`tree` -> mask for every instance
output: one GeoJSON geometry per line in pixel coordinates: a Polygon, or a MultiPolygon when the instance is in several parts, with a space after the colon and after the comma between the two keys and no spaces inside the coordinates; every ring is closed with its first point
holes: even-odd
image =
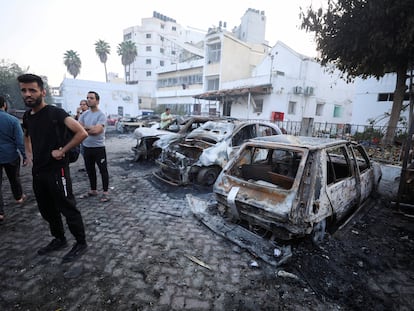
{"type": "Polygon", "coordinates": [[[102,40],[97,40],[99,41],[95,42],[95,51],[96,53],[99,57],[100,61],[104,64],[105,74],[105,81],[108,82],[107,69],[106,64],[108,56],[110,53],[110,45],[106,42],[102,40]]]}
{"type": "Polygon", "coordinates": [[[364,79],[371,77],[381,78],[387,73],[396,73],[397,78],[393,104],[386,135],[384,137],[383,144],[392,144],[399,118],[406,89],[407,72],[414,64],[414,0],[328,0],[328,8],[315,10],[310,5],[305,12],[301,10],[300,17],[302,21],[301,28],[309,32],[314,32],[318,50],[320,54],[319,60],[322,65],[333,64],[346,75],[348,81],[352,81],[355,77],[359,76],[364,79]]]}
{"type": "MultiPolygon", "coordinates": [[[[17,79],[18,76],[27,72],[28,69],[24,70],[16,63],[11,63],[1,60],[0,63],[0,95],[5,96],[6,100],[9,105],[10,111],[14,110],[25,109],[25,105],[23,100],[17,79]]],[[[46,90],[46,102],[50,104],[54,104],[53,98],[51,96],[49,87],[47,81],[47,77],[41,76],[44,82],[44,86],[46,90]]]]}
{"type": "Polygon", "coordinates": [[[133,42],[129,40],[128,41],[124,41],[118,45],[117,50],[118,55],[121,56],[122,65],[124,66],[124,70],[126,83],[127,85],[130,80],[130,65],[134,62],[137,55],[137,48],[134,42],[133,42]],[[128,71],[127,69],[128,66],[128,71]]]}
{"type": "Polygon", "coordinates": [[[18,65],[14,63],[9,63],[4,60],[0,60],[0,95],[4,96],[10,107],[8,108],[18,109],[22,109],[25,107],[20,91],[19,86],[17,82],[17,77],[25,72],[21,69],[18,65]]]}
{"type": "Polygon", "coordinates": [[[73,50],[69,50],[64,53],[64,63],[67,68],[67,70],[74,78],[75,80],[78,75],[79,75],[81,66],[81,61],[79,56],[77,52],[73,50]]]}

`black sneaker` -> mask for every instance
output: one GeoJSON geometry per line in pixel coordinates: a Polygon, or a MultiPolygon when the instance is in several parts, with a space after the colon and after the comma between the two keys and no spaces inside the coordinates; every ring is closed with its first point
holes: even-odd
{"type": "Polygon", "coordinates": [[[86,243],[82,244],[77,242],[78,243],[75,243],[71,250],[62,258],[62,263],[70,262],[75,260],[85,252],[87,248],[87,244],[86,243]]]}
{"type": "Polygon", "coordinates": [[[40,255],[44,255],[50,252],[59,250],[65,248],[67,245],[67,240],[65,239],[58,239],[54,238],[49,244],[44,247],[41,248],[36,252],[40,255]]]}

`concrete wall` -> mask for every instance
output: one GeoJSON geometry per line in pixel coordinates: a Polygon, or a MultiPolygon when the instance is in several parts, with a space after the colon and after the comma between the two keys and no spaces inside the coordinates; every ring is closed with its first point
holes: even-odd
{"type": "MultiPolygon", "coordinates": [[[[388,74],[378,80],[375,78],[371,78],[364,80],[359,78],[355,80],[356,89],[352,114],[352,123],[354,124],[369,125],[369,119],[378,119],[386,113],[390,113],[393,102],[391,101],[378,101],[378,93],[392,93],[395,91],[396,83],[396,74],[388,74]]],[[[387,125],[390,118],[386,118],[376,124],[377,125],[387,125]]],[[[405,111],[400,115],[405,117],[408,121],[408,111],[405,111]]],[[[409,102],[405,100],[404,104],[408,104],[409,102]]]]}
{"type": "Polygon", "coordinates": [[[85,99],[88,91],[96,91],[100,96],[100,103],[99,107],[106,115],[113,114],[118,114],[119,109],[123,111],[123,115],[136,116],[140,114],[139,99],[139,90],[137,86],[131,85],[110,83],[73,79],[64,79],[60,87],[62,102],[62,108],[72,114],[76,114],[76,110],[79,105],[80,100],[85,99]]]}

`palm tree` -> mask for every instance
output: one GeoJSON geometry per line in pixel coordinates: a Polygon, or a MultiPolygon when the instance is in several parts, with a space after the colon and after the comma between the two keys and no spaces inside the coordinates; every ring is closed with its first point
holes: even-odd
{"type": "Polygon", "coordinates": [[[119,44],[117,48],[117,52],[119,56],[121,56],[122,65],[124,66],[125,77],[126,83],[127,85],[130,78],[130,65],[134,62],[137,55],[137,48],[135,43],[129,40],[128,41],[124,41],[119,44]],[[128,72],[127,69],[127,65],[128,67],[128,72]]]}
{"type": "Polygon", "coordinates": [[[67,70],[74,78],[75,80],[78,75],[79,75],[81,66],[81,61],[79,56],[76,51],[72,50],[69,50],[65,52],[64,57],[64,63],[67,68],[67,70]]]}
{"type": "Polygon", "coordinates": [[[99,41],[95,42],[95,51],[97,55],[98,55],[100,60],[104,65],[105,70],[105,74],[106,82],[108,82],[107,69],[106,64],[108,56],[110,53],[110,45],[106,42],[103,40],[97,40],[99,41]]]}

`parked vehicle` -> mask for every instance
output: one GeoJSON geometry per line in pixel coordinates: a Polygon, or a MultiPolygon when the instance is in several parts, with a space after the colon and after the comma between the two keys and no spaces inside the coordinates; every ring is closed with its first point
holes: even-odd
{"type": "Polygon", "coordinates": [[[161,149],[166,147],[170,143],[184,137],[193,130],[199,127],[206,122],[218,118],[211,116],[189,116],[185,117],[177,117],[163,130],[160,129],[159,123],[151,127],[143,127],[137,128],[134,132],[134,136],[137,141],[136,145],[131,149],[134,153],[134,160],[137,161],[144,159],[155,159],[161,154],[161,149]]]}
{"type": "Polygon", "coordinates": [[[218,178],[213,188],[218,203],[217,208],[222,216],[228,217],[249,229],[277,240],[286,240],[307,236],[312,238],[313,242],[319,243],[323,240],[326,229],[336,228],[365,203],[375,192],[381,178],[380,164],[371,161],[362,145],[348,141],[324,138],[298,137],[286,135],[278,136],[262,137],[251,140],[242,146],[236,156],[231,159],[218,178]]]}
{"type": "Polygon", "coordinates": [[[194,183],[210,186],[214,183],[218,175],[229,159],[245,141],[257,137],[281,134],[281,130],[274,124],[263,121],[242,121],[233,119],[206,122],[204,125],[188,134],[185,140],[172,143],[167,147],[162,149],[162,153],[156,162],[159,166],[160,170],[154,173],[156,177],[164,181],[173,185],[183,185],[194,183]]]}
{"type": "Polygon", "coordinates": [[[146,127],[150,127],[156,124],[160,121],[160,116],[158,115],[150,114],[148,115],[144,115],[136,117],[124,117],[119,120],[116,124],[116,130],[121,133],[128,133],[133,131],[138,128],[146,127]]]}
{"type": "Polygon", "coordinates": [[[118,115],[110,114],[109,116],[108,114],[107,121],[107,125],[108,125],[112,126],[116,124],[116,123],[121,117],[118,115]]]}

